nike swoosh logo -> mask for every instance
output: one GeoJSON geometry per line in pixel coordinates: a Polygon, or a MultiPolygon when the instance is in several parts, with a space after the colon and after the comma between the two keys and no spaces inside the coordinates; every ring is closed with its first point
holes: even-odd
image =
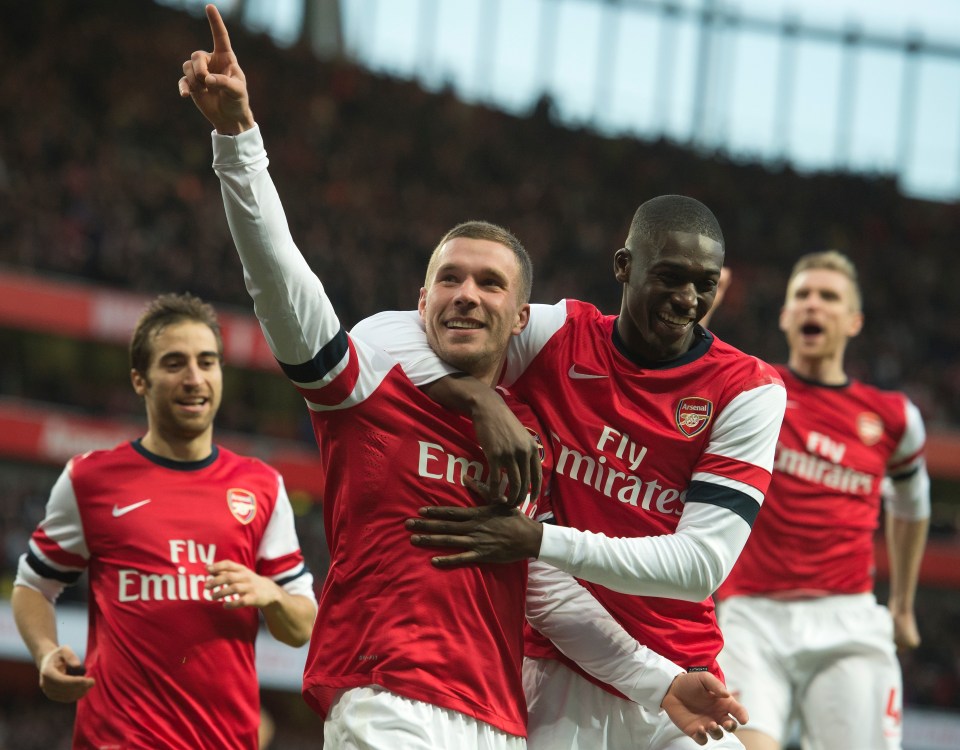
{"type": "Polygon", "coordinates": [[[572,379],[601,379],[609,377],[605,374],[599,374],[583,373],[576,370],[576,365],[571,365],[567,375],[572,379]]]}
{"type": "Polygon", "coordinates": [[[151,499],[147,499],[125,506],[121,508],[115,504],[112,510],[112,514],[114,518],[120,517],[151,502],[151,499]]]}

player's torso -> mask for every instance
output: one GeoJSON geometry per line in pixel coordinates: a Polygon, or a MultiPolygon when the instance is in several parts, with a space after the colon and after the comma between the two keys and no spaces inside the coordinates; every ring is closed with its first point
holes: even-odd
{"type": "MultiPolygon", "coordinates": [[[[403,523],[425,505],[474,506],[480,501],[462,486],[466,475],[486,482],[488,470],[469,421],[439,407],[415,388],[397,367],[368,398],[350,408],[312,414],[326,473],[325,514],[332,561],[320,599],[320,612],[311,645],[307,682],[317,684],[316,705],[323,711],[328,692],[322,686],[378,683],[396,692],[474,715],[503,727],[516,732],[523,708],[519,677],[527,564],[493,565],[441,571],[429,564],[436,551],[413,547],[403,523]]],[[[540,433],[528,408],[521,420],[540,433]]]]}
{"type": "MultiPolygon", "coordinates": [[[[627,360],[611,343],[613,319],[582,319],[568,324],[545,346],[514,385],[514,390],[535,408],[549,430],[554,459],[552,505],[558,524],[615,536],[653,536],[675,532],[692,475],[706,448],[714,419],[739,389],[738,360],[723,349],[673,367],[646,370],[627,360]]],[[[690,603],[672,599],[631,597],[588,583],[589,587],[633,636],[687,667],[712,667],[721,643],[710,602],[690,603]]]]}
{"type": "Polygon", "coordinates": [[[873,535],[878,523],[881,484],[888,462],[903,434],[905,414],[903,397],[854,382],[841,388],[807,383],[781,367],[788,394],[785,417],[779,438],[771,487],[747,545],[731,577],[730,586],[738,593],[759,593],[765,590],[854,593],[872,589],[873,535]]]}
{"type": "Polygon", "coordinates": [[[130,457],[74,472],[73,480],[87,545],[91,554],[90,572],[119,604],[146,607],[159,613],[180,601],[210,601],[203,593],[207,564],[228,558],[254,569],[256,551],[273,508],[277,490],[276,480],[267,473],[252,472],[220,451],[220,459],[200,470],[182,471],[157,465],[130,452],[130,457]]]}
{"type": "Polygon", "coordinates": [[[123,735],[126,747],[147,747],[158,741],[170,747],[216,747],[218,742],[245,743],[255,723],[257,702],[253,652],[259,617],[256,609],[226,610],[204,590],[209,562],[231,559],[255,570],[257,549],[275,502],[278,482],[268,470],[252,469],[246,460],[220,450],[217,459],[204,468],[181,471],[152,462],[126,446],[76,463],[71,476],[85,539],[90,553],[91,629],[87,665],[99,684],[88,697],[77,728],[86,727],[100,741],[123,735]],[[231,725],[215,728],[208,712],[231,715],[231,725]],[[144,671],[157,675],[150,691],[143,688],[144,671]],[[203,708],[199,696],[217,696],[216,703],[203,708]],[[140,737],[140,725],[151,725],[152,738],[140,737]]]}

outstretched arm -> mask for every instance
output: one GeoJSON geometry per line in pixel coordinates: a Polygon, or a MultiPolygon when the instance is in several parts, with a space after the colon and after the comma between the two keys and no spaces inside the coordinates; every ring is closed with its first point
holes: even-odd
{"type": "Polygon", "coordinates": [[[11,601],[14,619],[21,636],[39,670],[39,682],[42,692],[52,700],[60,702],[75,702],[84,696],[95,684],[94,680],[83,675],[83,664],[70,646],[58,644],[56,620],[54,605],[41,593],[26,586],[18,585],[14,587],[11,601]]]}
{"type": "Polygon", "coordinates": [[[706,744],[708,735],[719,740],[724,729],[731,730],[748,719],[747,712],[714,676],[707,673],[684,673],[680,667],[635,641],[598,601],[571,576],[545,563],[531,562],[527,600],[527,617],[532,625],[589,674],[616,689],[654,714],[662,708],[676,725],[700,744],[706,744]]]}

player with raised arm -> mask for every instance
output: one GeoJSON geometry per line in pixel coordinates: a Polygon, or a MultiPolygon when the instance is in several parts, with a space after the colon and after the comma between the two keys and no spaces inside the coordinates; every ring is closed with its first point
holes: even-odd
{"type": "Polygon", "coordinates": [[[730,685],[751,706],[752,724],[741,738],[749,750],[776,750],[785,745],[792,715],[800,716],[804,747],[812,750],[893,749],[901,748],[902,678],[895,650],[915,648],[919,643],[913,605],[930,512],[929,481],[923,457],[925,432],[919,411],[903,393],[880,390],[848,377],[843,363],[847,344],[862,329],[863,317],[856,269],[847,257],[835,250],[808,254],[796,263],[789,279],[779,322],[790,350],[787,365],[778,367],[787,389],[786,412],[778,443],[773,476],[764,509],[739,560],[720,592],[719,616],[726,643],[720,659],[730,685]],[[882,485],[886,477],[892,488],[886,503],[887,543],[890,561],[890,594],[887,608],[877,604],[874,594],[874,534],[879,522],[882,485]]]}
{"type": "MultiPolygon", "coordinates": [[[[702,203],[684,196],[662,196],[642,204],[634,215],[625,246],[614,253],[614,274],[624,289],[620,316],[607,316],[585,303],[568,299],[552,306],[532,305],[529,326],[511,342],[502,383],[529,402],[545,422],[555,455],[550,524],[478,509],[429,508],[409,524],[416,545],[456,547],[468,550],[434,560],[441,567],[535,557],[578,576],[632,636],[686,668],[721,675],[715,659],[723,643],[709,597],[727,575],[749,535],[768,484],[785,398],[782,381],[772,368],[726,344],[697,324],[712,305],[724,257],[723,237],[715,217],[702,203]]],[[[608,685],[598,685],[534,631],[527,641],[525,677],[530,714],[530,747],[622,747],[629,739],[656,748],[679,748],[690,742],[661,717],[624,703],[608,685]]],[[[416,338],[417,319],[410,313],[384,313],[361,325],[385,348],[416,338]]],[[[403,360],[415,382],[428,384],[452,369],[428,355],[420,332],[421,349],[403,360]]],[[[456,407],[477,388],[468,378],[443,378],[436,383],[446,402],[456,407]]],[[[740,747],[730,735],[722,743],[740,747]]]]}
{"type": "MultiPolygon", "coordinates": [[[[212,4],[206,8],[214,40],[213,52],[196,51],[184,65],[180,87],[213,125],[214,168],[220,178],[227,215],[256,312],[273,353],[307,402],[321,453],[325,487],[324,509],[331,559],[304,676],[304,697],[325,718],[324,737],[328,747],[523,748],[526,719],[521,673],[527,562],[442,571],[429,564],[429,554],[409,546],[403,522],[425,501],[466,507],[474,503],[464,484],[470,478],[489,480],[471,422],[432,402],[405,375],[395,360],[344,330],[323,289],[291,238],[241,72],[220,14],[212,4]]],[[[532,270],[525,249],[508,231],[484,222],[466,222],[444,235],[430,259],[419,306],[437,351],[486,384],[487,399],[499,399],[490,387],[500,371],[507,342],[526,326],[532,270]]],[[[704,742],[729,712],[744,714],[719,683],[704,682],[639,646],[572,577],[554,570],[530,582],[529,615],[575,659],[657,711],[661,702],[689,733],[704,742]]],[[[543,432],[529,408],[504,394],[531,435],[543,432]]],[[[519,469],[509,480],[524,487],[529,481],[519,469]]],[[[538,500],[529,499],[523,510],[535,514],[538,500]]]]}
{"type": "Polygon", "coordinates": [[[260,715],[254,648],[261,612],[274,638],[296,647],[307,642],[317,610],[312,578],[303,561],[294,526],[293,513],[279,473],[256,459],[240,456],[212,443],[213,424],[222,396],[222,340],[213,309],[191,295],[163,295],[152,302],[136,326],[130,346],[132,386],[145,402],[148,430],[141,439],[74,457],[53,487],[44,518],[31,537],[28,552],[21,558],[11,602],[16,624],[40,671],[40,687],[51,700],[77,703],[73,746],[87,748],[206,750],[256,748],[260,715]],[[89,575],[89,634],[83,665],[70,645],[58,643],[54,603],[65,586],[76,582],[85,569],[89,575]]]}

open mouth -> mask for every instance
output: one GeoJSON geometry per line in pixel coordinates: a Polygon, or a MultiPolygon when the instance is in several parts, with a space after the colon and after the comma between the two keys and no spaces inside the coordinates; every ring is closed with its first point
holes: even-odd
{"type": "Polygon", "coordinates": [[[687,316],[678,316],[673,314],[660,312],[656,315],[659,321],[668,326],[675,329],[682,329],[690,325],[694,322],[694,318],[687,316]]]}
{"type": "Polygon", "coordinates": [[[484,325],[478,321],[470,319],[457,319],[455,320],[449,320],[444,323],[444,326],[449,329],[460,330],[478,330],[484,328],[484,325]]]}
{"type": "Polygon", "coordinates": [[[822,326],[816,323],[806,323],[801,326],[800,331],[803,335],[811,336],[821,334],[824,330],[822,326]]]}
{"type": "Polygon", "coordinates": [[[205,397],[196,397],[198,398],[180,399],[175,402],[183,409],[190,412],[198,412],[203,410],[209,401],[209,399],[205,397]]]}

